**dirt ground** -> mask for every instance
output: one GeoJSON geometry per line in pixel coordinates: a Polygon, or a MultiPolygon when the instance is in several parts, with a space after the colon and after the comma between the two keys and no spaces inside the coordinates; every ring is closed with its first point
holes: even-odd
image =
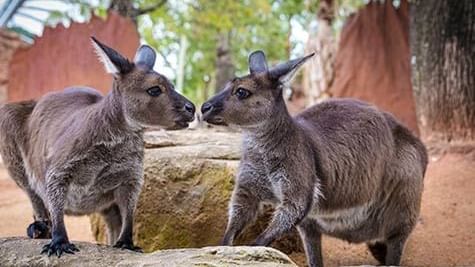
{"type": "MultiPolygon", "coordinates": [[[[403,257],[402,266],[475,266],[475,151],[468,153],[462,149],[462,153],[451,153],[435,156],[433,152],[425,178],[425,185],[422,204],[421,216],[418,224],[407,243],[403,257]]],[[[323,241],[323,255],[326,266],[360,265],[367,264],[377,264],[368,251],[365,244],[352,244],[332,238],[325,237],[323,241]]],[[[305,266],[305,255],[295,254],[291,256],[299,266],[305,266]]]]}
{"type": "MultiPolygon", "coordinates": [[[[9,177],[0,161],[0,237],[15,236],[26,236],[26,228],[33,221],[31,205],[27,196],[9,177]]],[[[65,221],[70,240],[87,241],[94,241],[89,224],[89,220],[87,216],[77,217],[72,217],[66,216],[65,221]]]]}
{"type": "MultiPolygon", "coordinates": [[[[444,155],[432,156],[426,175],[421,217],[418,225],[407,244],[402,264],[406,266],[475,266],[475,152],[467,153],[456,153],[452,152],[444,155]]],[[[26,227],[31,221],[31,208],[26,196],[8,177],[7,172],[0,166],[0,237],[9,236],[24,236],[26,227]]],[[[370,255],[365,245],[355,245],[331,238],[324,238],[323,245],[325,266],[357,265],[378,263],[370,255]]],[[[66,223],[71,240],[93,241],[87,217],[67,217],[66,223]]],[[[301,254],[295,254],[290,256],[301,266],[305,266],[305,257],[301,254]]]]}

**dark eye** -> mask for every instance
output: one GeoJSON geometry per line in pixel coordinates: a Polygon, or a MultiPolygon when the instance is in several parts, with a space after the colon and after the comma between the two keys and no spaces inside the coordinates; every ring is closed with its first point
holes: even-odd
{"type": "Polygon", "coordinates": [[[147,88],[147,92],[150,96],[154,97],[158,97],[162,92],[161,88],[157,86],[153,87],[152,87],[148,89],[147,88]]]}
{"type": "Polygon", "coordinates": [[[238,98],[239,99],[241,100],[247,98],[251,95],[251,92],[249,90],[242,88],[238,88],[235,93],[235,94],[238,98]]]}

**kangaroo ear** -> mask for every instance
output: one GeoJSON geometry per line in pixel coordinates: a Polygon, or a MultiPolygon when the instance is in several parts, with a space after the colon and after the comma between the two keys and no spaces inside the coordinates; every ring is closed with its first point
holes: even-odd
{"type": "Polygon", "coordinates": [[[153,67],[155,63],[156,57],[156,53],[153,48],[147,45],[143,45],[138,48],[134,60],[135,65],[139,66],[139,65],[144,67],[150,70],[154,68],[153,67]]]}
{"type": "Polygon", "coordinates": [[[310,54],[304,57],[288,61],[289,62],[283,63],[282,63],[276,66],[269,70],[269,74],[271,78],[279,80],[282,84],[287,85],[289,84],[297,72],[304,63],[312,57],[313,57],[315,53],[310,54]]]}
{"type": "Polygon", "coordinates": [[[264,52],[260,50],[256,51],[255,51],[250,54],[248,59],[249,63],[249,69],[251,74],[255,73],[266,72],[268,69],[267,64],[266,57],[264,52]]]}
{"type": "Polygon", "coordinates": [[[98,41],[95,37],[91,37],[93,47],[94,47],[95,51],[98,56],[100,61],[103,63],[107,73],[114,74],[112,75],[116,76],[130,72],[133,69],[134,65],[126,58],[113,49],[105,45],[98,41]]]}

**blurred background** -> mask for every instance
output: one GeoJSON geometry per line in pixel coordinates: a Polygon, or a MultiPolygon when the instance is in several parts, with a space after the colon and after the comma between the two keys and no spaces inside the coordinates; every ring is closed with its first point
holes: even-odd
{"type": "MultiPolygon", "coordinates": [[[[0,103],[37,98],[51,91],[57,91],[71,85],[87,85],[108,93],[112,78],[107,75],[93,52],[89,37],[93,36],[131,58],[140,43],[147,43],[158,51],[155,69],[172,80],[177,89],[199,105],[222,88],[229,79],[248,73],[247,57],[252,51],[260,49],[266,52],[270,65],[317,51],[316,56],[304,67],[285,94],[289,110],[293,113],[331,97],[354,97],[370,102],[390,112],[424,140],[432,157],[427,174],[421,220],[408,246],[404,264],[422,266],[475,265],[475,141],[475,2],[470,0],[372,0],[259,0],[225,1],[203,0],[0,0],[0,103]]],[[[0,236],[22,235],[31,215],[29,203],[19,189],[10,181],[0,165],[0,236]]],[[[371,258],[363,246],[354,246],[329,238],[324,241],[325,260],[332,265],[366,263],[371,258]]],[[[91,234],[89,218],[68,218],[74,240],[103,240],[103,231],[94,222],[91,234]]],[[[157,232],[155,239],[142,236],[142,246],[149,250],[173,247],[210,245],[216,241],[205,238],[179,244],[162,240],[164,232],[157,232]]],[[[228,194],[222,199],[214,199],[221,218],[218,224],[204,219],[202,224],[215,229],[210,231],[218,238],[222,231],[228,194]]],[[[187,146],[194,140],[211,152],[210,141],[197,133],[188,133],[186,138],[174,143],[187,146]]],[[[280,248],[303,265],[302,250],[292,243],[280,248]]],[[[223,134],[213,141],[220,145],[233,138],[223,134]]],[[[204,186],[198,194],[205,195],[217,188],[204,186]]],[[[149,176],[168,179],[167,174],[152,172],[149,176]]],[[[198,176],[206,172],[200,164],[198,176]]],[[[158,136],[167,140],[180,137],[158,136]]],[[[196,185],[185,185],[195,191],[196,185]]],[[[237,160],[226,156],[223,160],[237,160]]],[[[157,147],[151,144],[149,152],[157,147]]],[[[174,233],[186,230],[174,229],[174,233]]]]}
{"type": "MultiPolygon", "coordinates": [[[[97,16],[105,20],[109,11],[113,11],[118,15],[131,21],[139,36],[140,42],[144,42],[156,48],[160,55],[157,60],[157,69],[174,81],[178,90],[183,92],[196,101],[202,101],[222,87],[224,82],[234,75],[241,75],[247,73],[247,55],[255,49],[264,49],[272,63],[285,60],[291,57],[300,56],[307,50],[315,50],[308,42],[310,38],[316,39],[317,28],[326,28],[322,38],[328,38],[333,50],[345,19],[365,2],[360,0],[344,1],[323,1],[321,6],[318,0],[276,1],[263,0],[251,1],[183,1],[83,0],[66,1],[44,0],[11,1],[3,0],[1,25],[19,34],[21,39],[30,45],[36,38],[45,35],[45,27],[55,27],[62,24],[69,28],[72,24],[89,22],[97,16]]],[[[135,44],[137,37],[122,35],[120,41],[135,44]]]]}

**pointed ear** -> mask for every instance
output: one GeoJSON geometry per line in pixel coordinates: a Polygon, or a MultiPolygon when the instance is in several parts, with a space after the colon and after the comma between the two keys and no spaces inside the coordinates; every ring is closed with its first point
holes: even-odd
{"type": "Polygon", "coordinates": [[[92,43],[96,53],[98,55],[99,59],[105,66],[106,72],[112,74],[116,76],[122,74],[130,72],[134,67],[133,63],[129,62],[128,59],[121,55],[113,49],[103,44],[93,37],[91,37],[92,43]]]}
{"type": "Polygon", "coordinates": [[[139,65],[144,67],[148,69],[149,70],[153,69],[153,67],[155,63],[156,57],[156,53],[153,48],[147,45],[143,45],[138,48],[134,60],[135,65],[139,66],[139,65]]]}
{"type": "Polygon", "coordinates": [[[249,69],[251,74],[255,73],[266,72],[268,69],[267,64],[266,57],[263,51],[258,50],[251,53],[248,60],[249,62],[249,69]]]}
{"type": "Polygon", "coordinates": [[[287,85],[289,84],[297,72],[304,63],[312,57],[313,57],[315,53],[310,54],[304,57],[288,61],[289,62],[283,63],[282,63],[276,66],[269,70],[269,74],[271,78],[276,79],[278,79],[282,84],[287,85]]]}

